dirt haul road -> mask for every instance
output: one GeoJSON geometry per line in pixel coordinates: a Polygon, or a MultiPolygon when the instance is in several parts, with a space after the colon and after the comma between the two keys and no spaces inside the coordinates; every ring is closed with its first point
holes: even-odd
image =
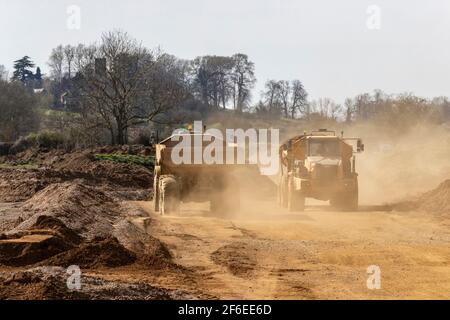
{"type": "MultiPolygon", "coordinates": [[[[272,201],[247,204],[238,217],[222,218],[214,217],[209,213],[207,204],[184,204],[179,215],[161,216],[152,211],[150,202],[139,203],[154,219],[149,229],[152,235],[165,242],[173,254],[175,262],[199,273],[200,290],[214,297],[225,299],[394,299],[415,298],[419,299],[450,298],[450,223],[425,214],[376,211],[376,208],[363,207],[361,212],[333,212],[326,206],[309,206],[304,213],[290,213],[277,207],[272,201]],[[381,271],[381,289],[368,290],[367,282],[369,275],[366,269],[371,265],[379,266],[381,271]]],[[[177,287],[178,283],[173,283],[172,287],[177,287]]]]}

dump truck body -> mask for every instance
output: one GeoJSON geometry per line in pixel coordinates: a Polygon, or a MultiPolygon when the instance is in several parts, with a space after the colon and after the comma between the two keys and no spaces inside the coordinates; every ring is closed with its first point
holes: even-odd
{"type": "MultiPolygon", "coordinates": [[[[207,140],[205,143],[203,138],[206,134],[189,132],[174,135],[162,141],[155,146],[156,150],[154,178],[154,209],[162,214],[178,211],[181,202],[203,202],[210,201],[210,206],[212,211],[234,211],[238,210],[240,204],[239,197],[239,187],[233,173],[237,165],[196,163],[195,158],[195,153],[202,155],[204,150],[209,144],[207,140]],[[191,145],[184,149],[191,161],[187,163],[177,163],[173,157],[173,150],[184,138],[189,139],[191,145]],[[199,137],[202,142],[200,146],[194,143],[194,139],[199,137]]],[[[226,142],[222,141],[224,148],[226,142]]],[[[212,140],[209,136],[208,141],[212,140]]]]}
{"type": "Polygon", "coordinates": [[[356,210],[358,206],[358,177],[355,166],[354,150],[351,141],[357,141],[357,152],[364,148],[360,139],[337,137],[333,131],[321,130],[310,134],[301,135],[290,139],[280,146],[279,152],[281,168],[279,187],[279,201],[282,206],[287,207],[292,211],[300,211],[304,209],[305,198],[312,198],[325,201],[330,201],[332,205],[344,209],[356,210]]]}

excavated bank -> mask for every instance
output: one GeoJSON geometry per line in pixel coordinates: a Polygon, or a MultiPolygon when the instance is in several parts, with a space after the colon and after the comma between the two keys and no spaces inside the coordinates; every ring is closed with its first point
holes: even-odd
{"type": "Polygon", "coordinates": [[[126,283],[114,281],[108,281],[100,278],[82,275],[79,289],[75,288],[69,289],[67,283],[69,275],[66,269],[59,267],[38,267],[23,271],[15,272],[0,272],[0,299],[40,300],[67,299],[73,300],[104,299],[115,299],[128,300],[132,299],[145,300],[159,300],[186,299],[191,297],[181,292],[173,292],[142,283],[126,283]]]}
{"type": "Polygon", "coordinates": [[[102,192],[94,188],[75,183],[66,182],[58,184],[53,184],[41,191],[17,208],[17,214],[9,216],[9,223],[2,224],[4,234],[0,243],[0,264],[14,266],[23,266],[39,263],[39,265],[67,266],[74,265],[91,269],[96,268],[124,266],[137,262],[150,269],[161,269],[173,267],[172,258],[169,251],[162,243],[134,225],[128,219],[133,215],[138,217],[144,213],[129,206],[124,207],[119,203],[102,192]]]}
{"type": "Polygon", "coordinates": [[[0,235],[0,264],[11,266],[21,266],[33,264],[73,248],[82,242],[82,238],[72,230],[68,228],[59,220],[48,216],[40,216],[32,227],[27,230],[20,231],[15,233],[5,234],[0,235]]]}
{"type": "Polygon", "coordinates": [[[116,153],[150,155],[152,150],[109,147],[92,150],[84,150],[67,153],[63,151],[27,150],[17,155],[0,157],[0,256],[0,286],[0,299],[183,299],[190,298],[183,293],[170,291],[142,283],[134,283],[137,279],[123,276],[124,270],[156,276],[169,273],[183,280],[186,269],[174,263],[171,253],[163,243],[149,234],[134,220],[151,219],[135,203],[122,200],[148,199],[151,193],[152,177],[151,169],[138,165],[126,164],[105,160],[96,160],[95,154],[109,154],[116,153]],[[72,265],[80,267],[82,274],[82,290],[68,290],[66,284],[68,275],[65,268],[72,265]],[[101,278],[105,269],[111,270],[104,276],[110,280],[101,278]],[[90,272],[96,277],[84,275],[90,272]]]}

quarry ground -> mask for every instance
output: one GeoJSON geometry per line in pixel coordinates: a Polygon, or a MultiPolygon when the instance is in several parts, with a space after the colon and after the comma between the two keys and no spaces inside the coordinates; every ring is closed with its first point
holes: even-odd
{"type": "Polygon", "coordinates": [[[309,206],[304,213],[290,213],[278,208],[270,201],[251,206],[237,217],[225,219],[210,216],[205,205],[185,205],[179,215],[162,217],[154,214],[148,202],[140,202],[141,206],[148,211],[154,222],[150,229],[152,234],[162,240],[173,253],[176,262],[195,271],[201,279],[201,290],[223,299],[444,299],[450,299],[450,221],[417,213],[405,212],[400,213],[375,211],[376,207],[362,207],[362,212],[332,212],[325,206],[309,206]],[[381,290],[370,290],[367,286],[367,268],[371,265],[378,265],[381,271],[381,290]]]}
{"type": "Polygon", "coordinates": [[[141,167],[93,160],[92,155],[97,152],[142,153],[146,150],[108,150],[75,152],[70,154],[60,153],[27,152],[19,157],[4,160],[0,173],[0,299],[300,299],[450,299],[450,181],[412,201],[393,206],[362,206],[358,212],[339,212],[322,203],[308,203],[305,212],[291,213],[277,206],[271,182],[247,175],[246,181],[257,181],[258,189],[266,188],[267,193],[255,195],[251,185],[245,187],[241,212],[219,217],[210,213],[207,203],[183,204],[178,214],[163,216],[153,212],[151,198],[152,173],[141,167]],[[67,268],[71,265],[80,265],[82,289],[73,291],[67,288],[67,268]],[[372,290],[367,287],[368,269],[372,264],[381,269],[381,288],[372,290]],[[19,161],[36,164],[34,169],[22,168],[19,161]]]}

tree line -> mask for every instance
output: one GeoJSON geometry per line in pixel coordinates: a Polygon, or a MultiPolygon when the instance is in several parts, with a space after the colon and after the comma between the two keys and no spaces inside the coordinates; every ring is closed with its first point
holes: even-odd
{"type": "Polygon", "coordinates": [[[42,109],[61,110],[52,122],[58,124],[61,131],[70,131],[70,135],[93,144],[105,143],[118,144],[128,144],[129,131],[138,126],[162,126],[206,118],[209,113],[224,110],[234,110],[237,114],[247,112],[270,119],[283,118],[302,119],[308,121],[319,119],[350,122],[359,121],[382,121],[393,123],[401,118],[424,119],[443,121],[450,118],[450,105],[446,96],[428,100],[410,94],[390,95],[377,90],[372,94],[365,93],[348,99],[341,105],[328,98],[308,99],[308,94],[301,80],[267,80],[258,102],[252,106],[252,95],[256,81],[254,64],[247,55],[240,53],[229,56],[201,56],[191,60],[184,60],[156,49],[150,50],[124,32],[120,31],[105,32],[97,44],[59,45],[52,50],[48,62],[49,74],[45,77],[28,56],[15,61],[11,80],[4,66],[0,66],[0,140],[14,140],[42,125],[42,109]]]}

